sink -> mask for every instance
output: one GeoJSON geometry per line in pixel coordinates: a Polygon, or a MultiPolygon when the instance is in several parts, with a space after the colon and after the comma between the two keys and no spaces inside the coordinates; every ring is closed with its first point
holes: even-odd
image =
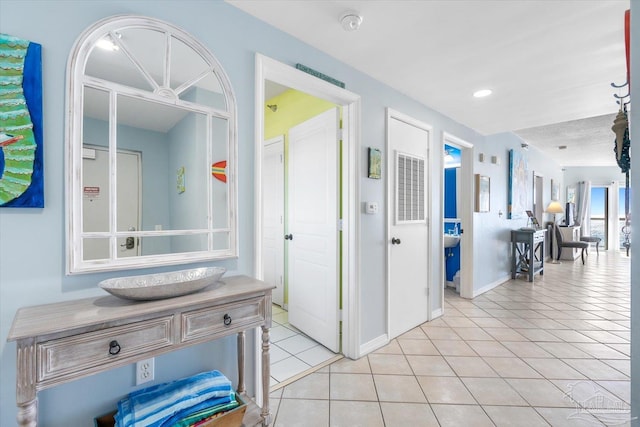
{"type": "Polygon", "coordinates": [[[444,247],[446,248],[450,248],[455,246],[459,243],[460,239],[460,235],[456,235],[444,234],[444,247]]]}
{"type": "Polygon", "coordinates": [[[99,282],[100,287],[111,294],[121,298],[135,300],[154,300],[174,297],[196,292],[210,285],[220,285],[219,281],[226,269],[219,267],[206,267],[179,271],[109,279],[99,282]]]}

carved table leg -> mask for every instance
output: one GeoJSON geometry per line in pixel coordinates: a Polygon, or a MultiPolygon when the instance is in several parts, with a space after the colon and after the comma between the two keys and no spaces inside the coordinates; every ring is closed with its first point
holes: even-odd
{"type": "Polygon", "coordinates": [[[245,364],[245,331],[238,332],[237,339],[238,375],[238,382],[237,393],[241,394],[246,392],[244,376],[245,364]]]}
{"type": "Polygon", "coordinates": [[[270,423],[269,397],[270,381],[270,356],[269,351],[270,347],[269,338],[269,328],[262,325],[262,382],[263,402],[261,415],[263,422],[263,426],[268,426],[270,423]]]}
{"type": "Polygon", "coordinates": [[[18,412],[16,418],[19,426],[24,427],[37,427],[37,398],[31,401],[23,404],[18,404],[18,412]]]}
{"type": "Polygon", "coordinates": [[[35,340],[31,338],[18,340],[17,345],[17,368],[16,391],[16,398],[18,410],[17,417],[18,425],[22,427],[33,427],[37,426],[37,401],[35,385],[36,381],[36,368],[35,363],[36,359],[35,348],[35,340]]]}

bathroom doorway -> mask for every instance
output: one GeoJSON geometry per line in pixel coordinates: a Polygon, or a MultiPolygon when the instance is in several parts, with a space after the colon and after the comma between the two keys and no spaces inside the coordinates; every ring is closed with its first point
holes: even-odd
{"type": "MultiPolygon", "coordinates": [[[[275,113],[273,104],[267,105],[267,87],[273,84],[286,89],[292,89],[337,105],[342,109],[341,154],[341,161],[338,165],[342,179],[338,184],[340,188],[340,196],[335,196],[341,207],[341,220],[335,224],[341,228],[341,250],[335,256],[341,266],[339,273],[341,285],[339,295],[341,302],[340,311],[336,311],[336,317],[340,323],[341,352],[347,357],[358,358],[360,353],[357,297],[359,293],[358,284],[358,241],[357,226],[359,211],[358,197],[359,129],[360,103],[359,96],[284,64],[261,55],[256,54],[256,88],[255,111],[256,128],[255,143],[255,181],[254,185],[255,203],[255,274],[259,279],[264,277],[263,259],[265,255],[263,248],[265,208],[263,197],[262,171],[265,167],[262,162],[265,136],[265,115],[275,113]]],[[[260,332],[255,337],[256,349],[256,361],[260,356],[260,332]]],[[[287,312],[274,314],[274,323],[287,316],[287,312]]],[[[256,388],[260,386],[263,375],[258,371],[256,388]]]]}
{"type": "Polygon", "coordinates": [[[474,298],[473,281],[473,217],[474,195],[473,168],[473,145],[453,135],[443,132],[442,179],[442,203],[441,216],[443,220],[443,249],[440,253],[443,267],[443,289],[447,288],[447,281],[451,287],[458,290],[460,295],[464,298],[474,298]],[[445,247],[444,234],[459,235],[459,242],[452,247],[445,247]],[[455,182],[450,186],[446,186],[447,176],[455,178],[455,182]],[[446,272],[448,263],[450,271],[446,272]],[[451,151],[448,158],[447,151],[451,151]],[[449,262],[447,258],[453,258],[449,262]],[[447,195],[445,189],[449,191],[447,195]]]}
{"type": "Polygon", "coordinates": [[[271,332],[271,383],[272,387],[335,357],[340,352],[339,309],[340,280],[337,261],[340,253],[339,236],[339,146],[340,110],[335,104],[285,86],[266,81],[265,86],[264,146],[262,161],[262,197],[264,210],[263,223],[263,280],[276,286],[273,295],[274,326],[271,332]]]}

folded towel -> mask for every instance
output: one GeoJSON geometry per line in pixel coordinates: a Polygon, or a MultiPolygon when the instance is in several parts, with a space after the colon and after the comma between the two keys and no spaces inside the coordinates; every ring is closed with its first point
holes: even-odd
{"type": "Polygon", "coordinates": [[[133,392],[118,402],[118,410],[115,417],[117,427],[161,427],[165,421],[181,411],[192,407],[212,398],[219,397],[231,398],[233,392],[231,382],[222,374],[218,371],[210,371],[201,373],[190,377],[150,387],[133,392]]]}
{"type": "Polygon", "coordinates": [[[232,396],[210,399],[200,404],[182,411],[167,420],[163,425],[163,427],[188,427],[192,426],[199,421],[209,418],[216,414],[234,409],[240,405],[233,394],[232,396]]]}

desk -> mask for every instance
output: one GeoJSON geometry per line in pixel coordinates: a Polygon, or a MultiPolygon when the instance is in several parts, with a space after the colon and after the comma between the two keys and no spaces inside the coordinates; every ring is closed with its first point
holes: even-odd
{"type": "Polygon", "coordinates": [[[545,243],[546,230],[511,230],[512,254],[511,272],[512,279],[515,279],[518,273],[526,273],[528,276],[528,281],[533,282],[534,275],[537,273],[543,274],[545,253],[544,251],[545,243]]]}
{"type": "Polygon", "coordinates": [[[257,327],[262,327],[262,389],[263,405],[261,410],[249,399],[244,421],[244,426],[253,426],[260,423],[266,427],[270,422],[269,402],[270,368],[269,343],[269,330],[272,321],[271,298],[273,286],[246,276],[224,277],[221,284],[212,285],[197,293],[163,300],[138,302],[121,299],[110,295],[22,308],[16,313],[7,341],[17,341],[16,397],[18,409],[18,426],[37,427],[37,392],[41,390],[158,355],[237,333],[238,359],[238,393],[245,395],[244,370],[245,330],[257,327]]]}

